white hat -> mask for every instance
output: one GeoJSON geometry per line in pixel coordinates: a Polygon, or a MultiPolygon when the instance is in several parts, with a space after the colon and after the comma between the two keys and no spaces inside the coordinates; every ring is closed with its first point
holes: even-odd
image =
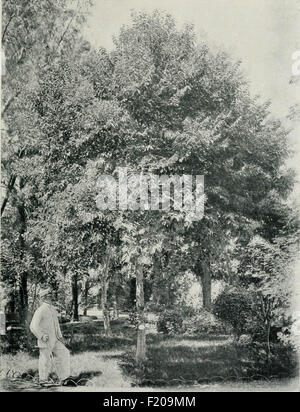
{"type": "Polygon", "coordinates": [[[44,297],[52,294],[52,292],[50,288],[45,288],[47,289],[41,289],[39,293],[39,297],[42,298],[44,297]]]}

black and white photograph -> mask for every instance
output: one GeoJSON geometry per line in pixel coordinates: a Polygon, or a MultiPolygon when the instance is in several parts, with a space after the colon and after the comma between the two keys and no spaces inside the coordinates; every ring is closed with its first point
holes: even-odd
{"type": "Polygon", "coordinates": [[[35,392],[93,392],[99,407],[117,407],[134,410],[144,407],[201,407],[199,392],[300,392],[300,0],[1,0],[1,264],[0,287],[0,393],[35,392]]]}

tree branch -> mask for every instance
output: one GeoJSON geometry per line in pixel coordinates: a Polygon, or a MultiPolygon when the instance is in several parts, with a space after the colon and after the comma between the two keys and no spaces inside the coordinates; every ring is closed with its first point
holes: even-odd
{"type": "MultiPolygon", "coordinates": [[[[17,14],[13,13],[10,17],[4,29],[2,36],[2,44],[4,44],[5,36],[9,26],[11,22],[14,17],[17,17],[17,14]]],[[[27,0],[25,4],[23,6],[23,12],[26,11],[27,6],[30,5],[30,0],[27,0]]]]}
{"type": "Polygon", "coordinates": [[[9,180],[9,181],[6,194],[4,199],[3,200],[1,207],[1,217],[5,209],[6,205],[8,201],[9,195],[15,184],[16,179],[16,175],[12,175],[9,180]]]}
{"type": "MultiPolygon", "coordinates": [[[[60,45],[69,29],[70,26],[76,15],[76,10],[73,15],[69,21],[69,22],[60,39],[57,45],[57,47],[58,49],[60,45]]],[[[79,2],[78,0],[77,7],[78,8],[79,6],[79,2]]]]}
{"type": "Polygon", "coordinates": [[[1,114],[2,117],[6,112],[15,98],[19,96],[20,92],[21,91],[19,91],[14,94],[16,95],[11,96],[5,104],[1,114]]]}
{"type": "Polygon", "coordinates": [[[3,31],[2,38],[2,44],[4,44],[5,38],[6,33],[10,24],[12,20],[12,19],[17,15],[13,13],[10,17],[3,31]]]}
{"type": "MultiPolygon", "coordinates": [[[[14,174],[10,176],[9,182],[7,188],[6,194],[3,200],[1,207],[1,217],[3,213],[7,204],[10,193],[14,187],[16,181],[17,175],[14,174]]],[[[23,156],[25,152],[25,149],[23,149],[19,152],[18,157],[20,160],[23,156]]]]}

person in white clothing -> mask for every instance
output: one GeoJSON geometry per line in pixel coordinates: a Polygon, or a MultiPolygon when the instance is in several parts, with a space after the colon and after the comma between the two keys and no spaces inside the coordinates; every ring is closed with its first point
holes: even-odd
{"type": "Polygon", "coordinates": [[[38,345],[40,353],[39,358],[39,381],[42,386],[47,384],[51,365],[51,358],[54,354],[57,359],[57,366],[56,371],[62,385],[67,385],[70,378],[70,355],[69,351],[65,346],[58,319],[57,313],[52,303],[51,290],[49,289],[45,289],[40,292],[40,305],[34,314],[30,326],[30,330],[38,340],[38,345]]]}

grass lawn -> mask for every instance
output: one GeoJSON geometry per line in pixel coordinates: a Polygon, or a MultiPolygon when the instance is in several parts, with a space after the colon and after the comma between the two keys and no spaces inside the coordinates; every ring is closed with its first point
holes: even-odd
{"type": "MultiPolygon", "coordinates": [[[[71,353],[71,374],[77,377],[76,381],[81,385],[103,387],[101,388],[110,387],[129,388],[131,385],[131,380],[125,377],[122,373],[118,365],[118,358],[122,355],[123,351],[129,348],[134,344],[135,334],[135,330],[129,326],[123,321],[112,321],[112,327],[113,337],[107,337],[104,335],[103,322],[97,321],[86,323],[71,323],[62,325],[63,334],[68,343],[67,345],[71,353]]],[[[19,352],[16,354],[1,354],[0,379],[8,379],[21,378],[25,381],[29,382],[38,377],[38,350],[36,347],[31,353],[19,352]]],[[[14,385],[19,385],[16,381],[14,385]]]]}
{"type": "MultiPolygon", "coordinates": [[[[107,389],[130,390],[133,386],[136,389],[144,387],[151,388],[189,388],[193,389],[197,387],[204,391],[208,388],[219,392],[224,387],[246,389],[249,385],[258,389],[263,386],[271,388],[276,376],[282,379],[295,376],[294,370],[287,371],[279,367],[273,377],[267,379],[258,374],[246,350],[237,350],[230,335],[214,335],[182,336],[168,337],[158,334],[148,333],[147,338],[147,360],[141,365],[137,366],[134,362],[134,355],[136,339],[136,332],[125,319],[112,322],[113,337],[105,337],[103,329],[103,323],[99,321],[80,323],[66,324],[62,326],[63,333],[69,343],[71,354],[71,370],[73,375],[78,377],[78,390],[97,388],[103,390],[107,389]]],[[[14,355],[8,354],[1,356],[1,379],[19,377],[28,382],[37,377],[38,355],[38,349],[30,354],[20,352],[14,355]]],[[[19,383],[7,379],[6,387],[10,385],[18,387],[19,383]]],[[[282,381],[277,379],[278,385],[282,381]]]]}

